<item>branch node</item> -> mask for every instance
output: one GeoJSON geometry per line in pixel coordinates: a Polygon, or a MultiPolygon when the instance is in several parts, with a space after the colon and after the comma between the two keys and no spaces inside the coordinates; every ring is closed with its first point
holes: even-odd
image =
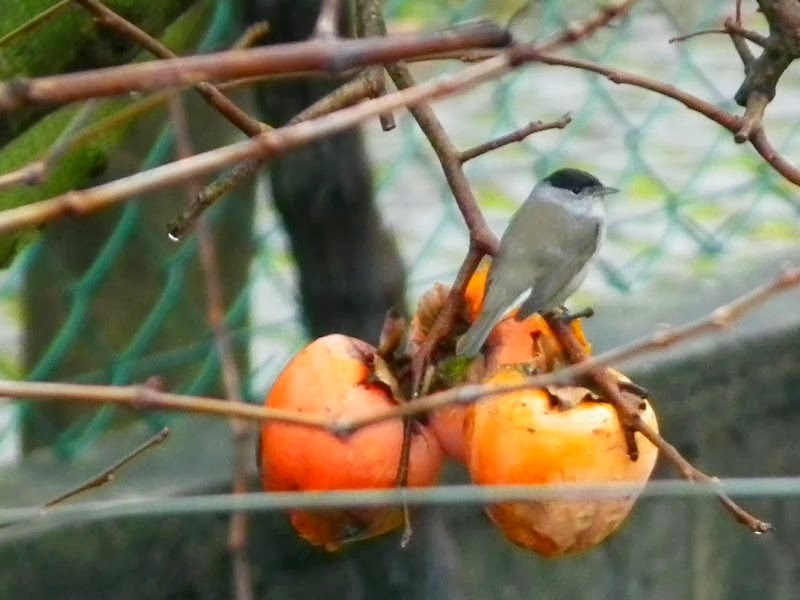
{"type": "Polygon", "coordinates": [[[753,133],[761,128],[761,126],[765,110],[771,99],[767,95],[753,90],[749,97],[739,130],[734,135],[735,142],[740,144],[748,141],[753,133]]]}

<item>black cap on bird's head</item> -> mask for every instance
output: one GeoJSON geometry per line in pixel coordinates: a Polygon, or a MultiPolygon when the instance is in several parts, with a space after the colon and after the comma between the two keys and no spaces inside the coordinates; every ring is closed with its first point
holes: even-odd
{"type": "Polygon", "coordinates": [[[587,195],[598,195],[603,196],[620,191],[615,188],[605,186],[594,176],[587,172],[578,169],[570,168],[564,168],[555,171],[542,180],[557,188],[567,190],[576,195],[582,196],[587,195]]]}

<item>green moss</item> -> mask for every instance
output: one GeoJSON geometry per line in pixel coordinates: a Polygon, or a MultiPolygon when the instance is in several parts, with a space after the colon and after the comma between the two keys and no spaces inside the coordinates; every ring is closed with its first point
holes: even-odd
{"type": "Polygon", "coordinates": [[[473,361],[473,358],[461,357],[454,357],[444,361],[438,365],[434,385],[438,389],[449,388],[464,383],[467,379],[469,369],[473,361]]]}

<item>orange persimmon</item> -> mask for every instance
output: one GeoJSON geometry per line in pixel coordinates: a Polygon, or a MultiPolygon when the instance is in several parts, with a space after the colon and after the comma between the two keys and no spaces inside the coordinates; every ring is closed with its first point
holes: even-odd
{"type": "MultiPolygon", "coordinates": [[[[639,452],[639,460],[633,461],[629,458],[622,428],[615,410],[610,404],[585,400],[567,411],[555,404],[546,390],[529,389],[485,398],[469,408],[465,421],[466,461],[472,480],[479,485],[510,485],[623,482],[644,487],[651,474],[657,459],[657,448],[639,434],[635,434],[639,452]]],[[[485,507],[489,517],[513,543],[546,556],[555,556],[585,551],[595,546],[617,530],[631,510],[639,493],[624,498],[574,500],[549,500],[496,504],[485,507]]],[[[497,372],[486,381],[491,384],[509,384],[523,381],[525,375],[514,369],[505,369],[497,372]]],[[[656,417],[648,402],[641,418],[656,430],[656,417]]]]}
{"type": "MultiPolygon", "coordinates": [[[[346,438],[340,438],[326,431],[283,423],[265,423],[261,430],[259,455],[263,487],[269,491],[370,489],[395,487],[403,435],[403,423],[398,419],[369,426],[346,438]]],[[[330,335],[314,341],[293,358],[279,375],[266,399],[268,407],[324,416],[334,421],[339,418],[356,418],[383,412],[397,403],[388,387],[375,380],[372,366],[377,359],[376,349],[365,342],[342,335],[330,335]]],[[[350,541],[377,536],[396,528],[402,523],[402,510],[396,506],[364,509],[312,511],[290,510],[291,522],[300,535],[311,543],[333,550],[350,541]]],[[[430,429],[420,425],[414,429],[409,462],[408,486],[429,486],[437,482],[443,461],[443,452],[430,429]]]]}

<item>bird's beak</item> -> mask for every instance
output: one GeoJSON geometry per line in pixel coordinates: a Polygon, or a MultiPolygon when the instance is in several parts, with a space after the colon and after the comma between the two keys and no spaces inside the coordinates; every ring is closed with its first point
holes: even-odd
{"type": "Polygon", "coordinates": [[[605,186],[600,190],[600,194],[603,196],[614,194],[619,192],[620,190],[617,188],[605,186]]]}

